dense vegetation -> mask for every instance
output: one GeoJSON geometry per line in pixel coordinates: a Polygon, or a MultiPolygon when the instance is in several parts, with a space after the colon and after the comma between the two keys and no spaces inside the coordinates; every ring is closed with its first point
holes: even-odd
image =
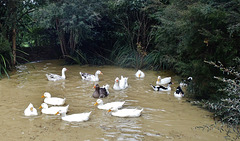
{"type": "MultiPolygon", "coordinates": [[[[203,61],[211,61],[215,62],[219,61],[227,67],[234,66],[237,71],[239,71],[239,63],[233,60],[239,59],[240,46],[240,9],[239,0],[104,0],[100,1],[94,0],[51,0],[47,1],[41,0],[4,0],[0,2],[0,77],[17,64],[19,59],[25,59],[19,55],[23,47],[56,47],[60,57],[65,59],[67,63],[89,64],[98,65],[111,64],[139,69],[167,70],[172,70],[184,78],[190,76],[194,77],[192,85],[188,86],[189,92],[188,96],[197,99],[204,99],[215,103],[231,97],[228,92],[217,90],[230,87],[214,78],[214,76],[225,77],[222,72],[203,61]]],[[[239,77],[236,77],[236,83],[239,87],[239,77]]],[[[221,113],[216,115],[226,118],[221,113]]],[[[239,105],[239,91],[237,97],[239,105]]]]}

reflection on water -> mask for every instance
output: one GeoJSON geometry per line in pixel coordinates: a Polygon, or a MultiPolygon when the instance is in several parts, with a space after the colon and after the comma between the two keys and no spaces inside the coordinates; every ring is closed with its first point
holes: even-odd
{"type": "Polygon", "coordinates": [[[18,66],[17,71],[12,74],[10,80],[4,79],[0,81],[0,92],[2,100],[0,107],[3,116],[1,116],[2,126],[0,133],[5,135],[3,139],[10,139],[27,140],[31,139],[44,140],[130,140],[202,140],[224,140],[224,134],[216,131],[212,131],[208,132],[200,130],[194,130],[196,126],[208,124],[213,124],[214,122],[210,117],[208,112],[193,106],[192,106],[183,99],[176,99],[173,95],[174,91],[178,85],[179,78],[171,72],[163,72],[145,71],[145,78],[141,79],[135,77],[136,70],[111,66],[102,66],[98,67],[88,66],[63,66],[62,61],[53,60],[51,61],[45,61],[18,66]],[[39,115],[34,117],[24,117],[23,112],[27,105],[31,102],[36,108],[40,106],[43,101],[41,97],[45,91],[51,92],[52,96],[66,98],[66,104],[70,104],[68,114],[87,112],[92,111],[89,121],[77,123],[75,122],[71,123],[61,120],[61,117],[57,115],[47,115],[41,114],[38,108],[39,115]],[[116,101],[126,101],[123,108],[143,108],[142,116],[138,118],[120,118],[111,116],[106,110],[100,110],[93,105],[97,99],[92,98],[92,94],[94,90],[93,86],[98,83],[100,86],[109,84],[110,95],[103,99],[104,103],[116,101]],[[161,92],[153,91],[149,84],[155,84],[158,75],[164,77],[171,76],[174,83],[172,86],[172,91],[166,92],[161,92]],[[100,70],[105,74],[99,76],[100,82],[93,82],[83,81],[78,72],[86,72],[94,74],[96,70],[100,70]],[[129,87],[125,90],[117,91],[113,90],[114,79],[122,75],[128,78],[129,87]],[[66,80],[54,82],[47,81],[45,73],[53,73],[61,75],[61,68],[67,67],[66,80]],[[7,132],[11,131],[12,135],[7,132]]]}

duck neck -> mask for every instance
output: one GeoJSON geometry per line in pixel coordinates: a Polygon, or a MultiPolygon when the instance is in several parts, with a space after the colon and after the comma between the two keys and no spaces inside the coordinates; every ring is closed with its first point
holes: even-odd
{"type": "Polygon", "coordinates": [[[64,113],[61,113],[61,117],[65,117],[66,116],[66,112],[62,112],[64,113]]]}
{"type": "Polygon", "coordinates": [[[62,78],[65,79],[66,78],[65,73],[64,69],[63,71],[62,69],[62,78]]]}
{"type": "Polygon", "coordinates": [[[119,82],[116,82],[115,80],[115,86],[118,86],[119,88],[119,82]]]}
{"type": "Polygon", "coordinates": [[[103,102],[97,104],[100,106],[103,106],[103,102]]]}
{"type": "Polygon", "coordinates": [[[98,79],[98,73],[96,71],[95,76],[95,78],[98,79]]]}

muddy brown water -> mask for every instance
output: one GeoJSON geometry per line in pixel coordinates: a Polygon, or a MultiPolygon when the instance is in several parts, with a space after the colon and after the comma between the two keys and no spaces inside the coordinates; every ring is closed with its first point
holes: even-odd
{"type": "Polygon", "coordinates": [[[0,115],[1,125],[0,132],[1,136],[1,140],[83,140],[91,141],[98,140],[129,140],[133,141],[138,140],[162,140],[171,141],[175,140],[180,141],[219,141],[224,140],[224,134],[215,129],[209,131],[196,128],[198,126],[215,124],[211,113],[188,103],[185,98],[178,100],[173,95],[174,91],[178,85],[178,77],[172,73],[166,72],[144,71],[146,75],[144,79],[139,79],[135,78],[136,70],[132,69],[121,68],[113,66],[104,66],[98,67],[94,66],[80,66],[76,65],[70,66],[63,66],[63,62],[58,60],[49,60],[40,62],[22,65],[20,70],[11,73],[11,79],[4,79],[0,80],[0,97],[1,101],[0,105],[1,117],[0,115]],[[66,104],[70,104],[68,114],[87,112],[92,111],[89,121],[76,123],[70,123],[61,120],[60,116],[56,115],[48,115],[42,114],[38,108],[38,116],[30,117],[25,117],[23,112],[30,102],[37,108],[40,106],[43,101],[41,97],[46,90],[54,96],[66,98],[66,104]],[[97,99],[91,97],[94,90],[93,85],[97,83],[101,85],[110,84],[110,95],[103,99],[104,103],[116,101],[126,101],[124,108],[144,108],[141,117],[135,118],[120,118],[111,116],[107,111],[98,109],[93,105],[97,99]],[[158,75],[164,77],[171,76],[174,83],[170,92],[157,92],[153,91],[149,84],[155,84],[158,75]],[[128,79],[129,87],[121,91],[114,91],[112,88],[115,78],[122,75],[130,78],[128,79]],[[100,82],[88,82],[81,79],[79,72],[86,72],[94,74],[99,68],[104,74],[99,76],[100,82]],[[45,74],[50,73],[60,74],[63,67],[67,67],[66,80],[57,82],[51,82],[47,81],[45,74]]]}

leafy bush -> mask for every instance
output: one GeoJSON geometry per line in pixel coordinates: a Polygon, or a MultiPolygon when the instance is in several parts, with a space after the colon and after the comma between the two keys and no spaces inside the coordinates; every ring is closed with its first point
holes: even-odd
{"type": "Polygon", "coordinates": [[[11,67],[11,51],[10,44],[7,39],[5,39],[2,35],[1,33],[0,36],[0,77],[2,77],[2,73],[5,73],[9,79],[9,76],[7,72],[9,68],[10,69],[11,67]]]}
{"type": "MultiPolygon", "coordinates": [[[[213,78],[215,78],[225,83],[226,83],[226,87],[222,89],[219,90],[222,91],[223,91],[228,94],[228,98],[222,98],[221,101],[215,102],[211,102],[209,101],[205,102],[204,107],[205,107],[215,112],[215,117],[217,117],[221,119],[221,121],[228,124],[228,126],[233,127],[238,133],[237,138],[239,138],[240,136],[239,132],[240,118],[240,75],[239,70],[235,70],[240,68],[231,67],[224,67],[222,63],[220,62],[217,64],[213,62],[204,61],[207,63],[213,65],[221,70],[221,71],[231,77],[229,78],[221,78],[216,76],[213,78]]],[[[239,63],[240,63],[239,57],[238,60],[237,58],[238,62],[239,63]]],[[[239,67],[239,64],[237,66],[238,67],[239,67]]]]}

